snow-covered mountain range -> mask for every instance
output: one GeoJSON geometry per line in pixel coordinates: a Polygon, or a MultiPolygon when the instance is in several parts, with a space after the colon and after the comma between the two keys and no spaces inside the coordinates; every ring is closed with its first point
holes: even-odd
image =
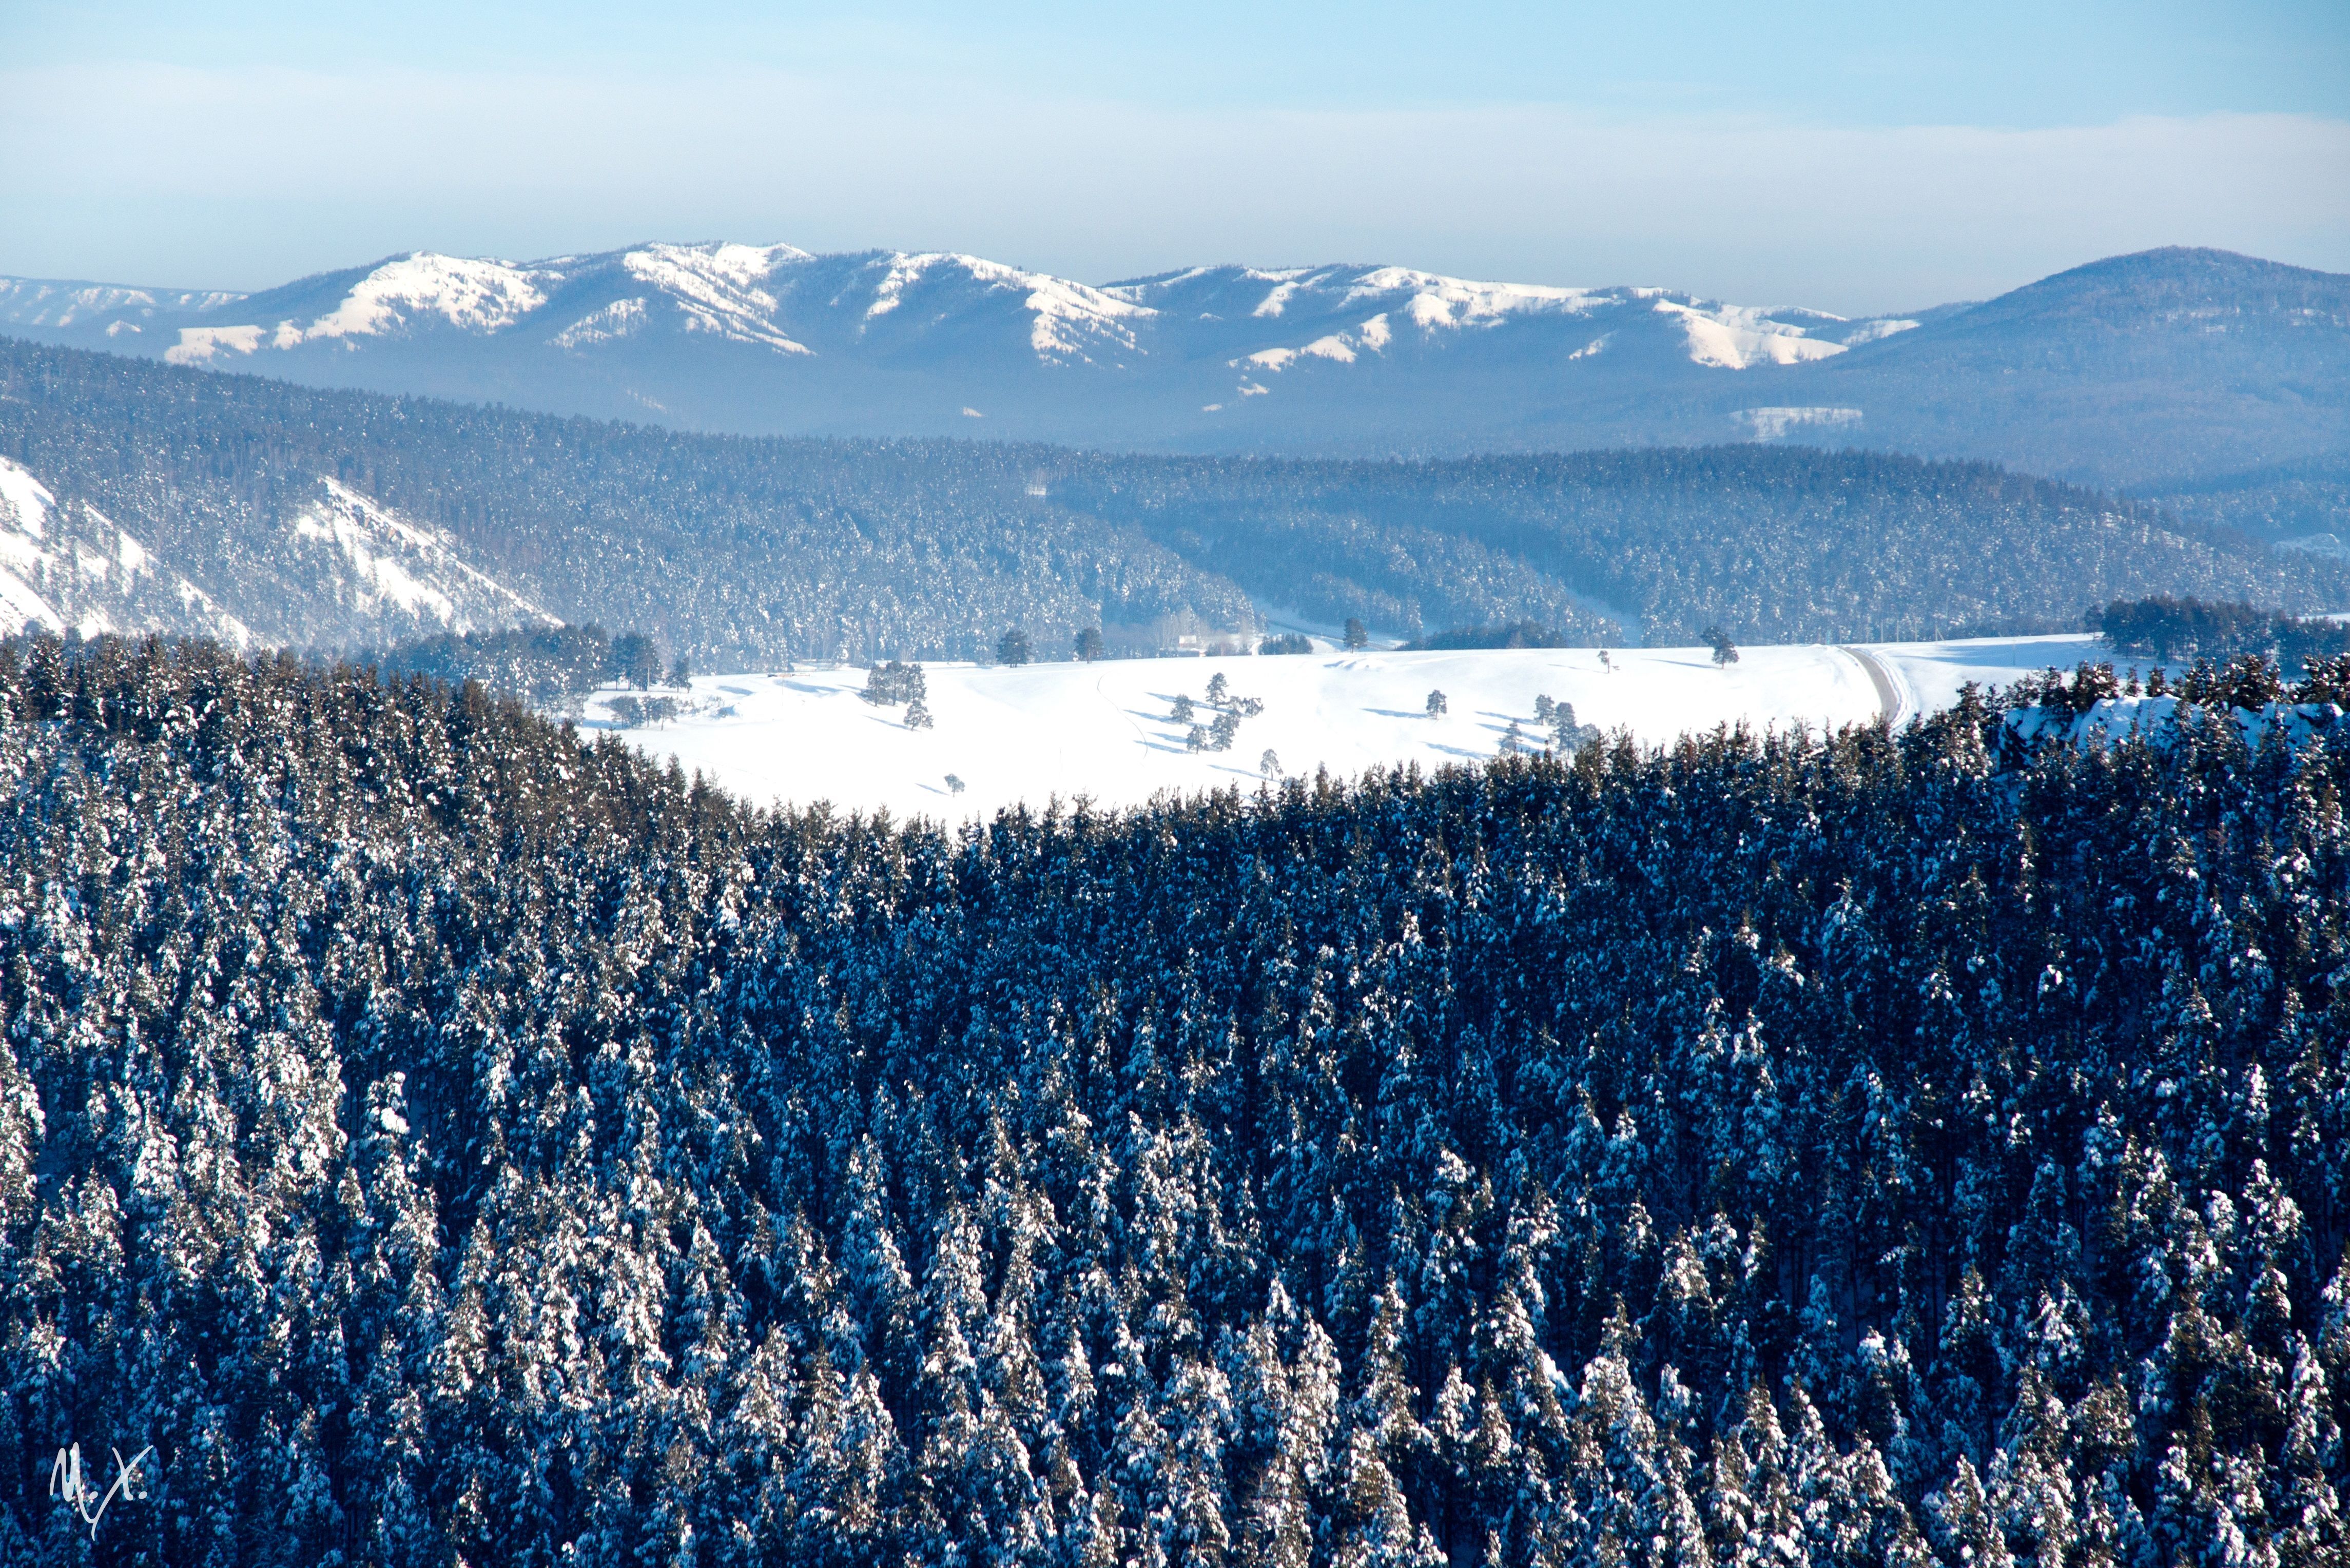
{"type": "Polygon", "coordinates": [[[1203,266],[1097,286],[953,252],[813,254],[787,244],[653,244],[520,263],[418,252],[249,295],[0,278],[0,332],[213,369],[742,433],[966,435],[1166,451],[1412,454],[1789,439],[1980,458],[2106,485],[2205,476],[2350,450],[2350,279],[2212,251],[2158,251],[2092,264],[1987,302],[1849,320],[1813,309],[1739,306],[1659,287],[1577,287],[1477,281],[1393,265],[1203,266]]]}
{"type": "Polygon", "coordinates": [[[937,363],[1011,354],[1040,369],[1191,367],[1233,399],[1258,395],[1261,379],[1313,359],[1347,366],[1513,327],[1513,346],[1557,339],[1565,363],[1649,352],[1696,366],[1733,369],[1816,360],[1918,325],[1898,317],[1852,321],[1813,310],[1759,310],[1657,288],[1582,288],[1474,281],[1394,266],[1203,267],[1097,287],[960,254],[877,252],[817,256],[788,245],[655,244],[606,254],[517,263],[416,253],[251,296],[0,279],[0,323],[45,336],[91,337],[179,363],[224,367],[249,356],[274,370],[283,357],[455,337],[588,358],[612,358],[654,345],[733,344],[791,359],[937,363]]]}

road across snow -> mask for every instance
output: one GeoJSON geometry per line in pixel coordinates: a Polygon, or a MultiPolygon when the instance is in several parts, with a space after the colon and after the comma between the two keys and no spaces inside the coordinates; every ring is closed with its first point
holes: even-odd
{"type": "Polygon", "coordinates": [[[2126,664],[2103,649],[2095,638],[2083,634],[1925,643],[1873,645],[1869,649],[1905,691],[1910,712],[1935,711],[1953,704],[1962,685],[1970,681],[1985,688],[2010,684],[2021,675],[2052,667],[2068,670],[2084,661],[2126,664]]]}
{"type": "Polygon", "coordinates": [[[1904,682],[1898,681],[1883,659],[1875,651],[1856,647],[1846,647],[1840,649],[1859,662],[1877,696],[1882,715],[1890,723],[1899,723],[1914,705],[1904,701],[1904,682]]]}
{"type": "MultiPolygon", "coordinates": [[[[1903,716],[1948,705],[1964,680],[2004,683],[2022,670],[2095,656],[2095,643],[2079,637],[1949,644],[1755,647],[1724,668],[1703,649],[1378,652],[1045,664],[1003,669],[939,663],[925,667],[933,729],[907,730],[902,708],[864,702],[862,669],[702,677],[692,681],[693,714],[655,728],[622,731],[629,739],[760,805],[781,801],[958,820],[1013,804],[1085,795],[1101,805],[1138,804],[1159,793],[1256,785],[1267,749],[1283,774],[1351,776],[1374,767],[1482,762],[1498,755],[1513,720],[1533,747],[1545,738],[1534,715],[1538,695],[1573,704],[1578,722],[1653,742],[1738,722],[1782,730],[1871,722],[1892,706],[1903,716]],[[1191,753],[1172,703],[1189,695],[1207,726],[1206,687],[1221,672],[1235,696],[1263,701],[1228,752],[1191,753]],[[1425,711],[1431,691],[1444,691],[1449,711],[1433,719],[1425,711]]],[[[609,720],[599,698],[588,718],[609,720]]]]}

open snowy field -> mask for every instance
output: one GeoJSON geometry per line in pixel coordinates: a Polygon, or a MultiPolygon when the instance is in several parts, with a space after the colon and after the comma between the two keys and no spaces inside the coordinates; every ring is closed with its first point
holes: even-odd
{"type": "Polygon", "coordinates": [[[1970,680],[1982,687],[2005,686],[2025,673],[2054,667],[2068,670],[2084,661],[2127,664],[2105,649],[2096,638],[2085,634],[2062,635],[1925,643],[1868,645],[1866,650],[1875,655],[1902,688],[1903,718],[1913,712],[1938,711],[1954,702],[1962,685],[1970,680]]]}
{"type": "MultiPolygon", "coordinates": [[[[754,803],[814,803],[956,820],[1013,804],[1085,795],[1103,805],[1140,803],[1159,792],[1254,785],[1269,750],[1281,774],[1352,774],[1403,762],[1429,768],[1495,757],[1513,720],[1536,748],[1546,732],[1534,720],[1537,697],[1572,703],[1579,722],[1658,742],[1727,722],[1783,728],[1869,722],[1887,708],[1865,659],[1875,657],[1900,717],[1949,704],[1965,680],[2003,684],[2023,670],[2094,656],[2091,639],[2065,637],[1914,645],[1755,647],[1724,669],[1701,649],[1587,649],[1355,653],[1040,664],[1007,669],[938,663],[925,667],[932,729],[908,730],[902,706],[878,707],[861,699],[867,672],[859,668],[697,677],[691,714],[659,726],[620,732],[655,755],[671,755],[754,803]],[[1234,697],[1262,701],[1228,752],[1191,753],[1172,706],[1183,695],[1201,706],[1193,723],[1208,725],[1207,686],[1221,672],[1234,697]],[[1448,712],[1431,719],[1426,706],[1431,691],[1445,692],[1448,712]]],[[[600,696],[588,709],[590,722],[610,718],[600,696]]]]}

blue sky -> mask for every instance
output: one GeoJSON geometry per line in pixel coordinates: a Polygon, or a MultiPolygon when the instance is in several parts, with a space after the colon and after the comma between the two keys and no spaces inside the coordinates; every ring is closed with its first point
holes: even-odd
{"type": "Polygon", "coordinates": [[[598,5],[0,4],[0,272],[246,288],[411,247],[532,256],[665,236],[964,249],[1097,281],[1203,261],[1378,260],[1529,282],[1669,284],[1740,299],[1867,311],[1981,295],[2100,254],[2163,243],[2211,244],[2350,271],[2350,6],[2338,0],[2137,4],[1478,5],[598,5]]]}

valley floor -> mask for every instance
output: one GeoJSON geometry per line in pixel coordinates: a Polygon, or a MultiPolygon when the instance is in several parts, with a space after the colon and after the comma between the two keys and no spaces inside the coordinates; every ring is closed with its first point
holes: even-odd
{"type": "MultiPolygon", "coordinates": [[[[1914,644],[1753,647],[1725,669],[1700,649],[1587,649],[1328,652],[1315,655],[1035,664],[1014,669],[938,663],[925,666],[932,729],[907,730],[903,707],[866,703],[861,667],[697,677],[690,714],[662,725],[620,732],[655,755],[668,754],[754,803],[812,804],[958,821],[1010,805],[1087,796],[1099,805],[1139,804],[1159,792],[1256,786],[1271,750],[1278,774],[1352,776],[1375,766],[1482,762],[1498,754],[1513,720],[1534,749],[1545,740],[1534,714],[1538,695],[1572,704],[1580,723],[1655,742],[1730,723],[1783,729],[1868,722],[1887,708],[1864,659],[1872,655],[1892,693],[1895,720],[1949,705],[1965,680],[2002,685],[2026,670],[2103,657],[2090,637],[2070,636],[1914,644]],[[1192,753],[1170,709],[1180,694],[1201,705],[1194,722],[1207,725],[1206,685],[1221,672],[1236,698],[1260,699],[1263,711],[1244,721],[1230,751],[1192,753]],[[1445,692],[1449,712],[1432,720],[1425,711],[1430,691],[1445,692]]],[[[605,696],[588,706],[589,723],[611,723],[605,696]]]]}

